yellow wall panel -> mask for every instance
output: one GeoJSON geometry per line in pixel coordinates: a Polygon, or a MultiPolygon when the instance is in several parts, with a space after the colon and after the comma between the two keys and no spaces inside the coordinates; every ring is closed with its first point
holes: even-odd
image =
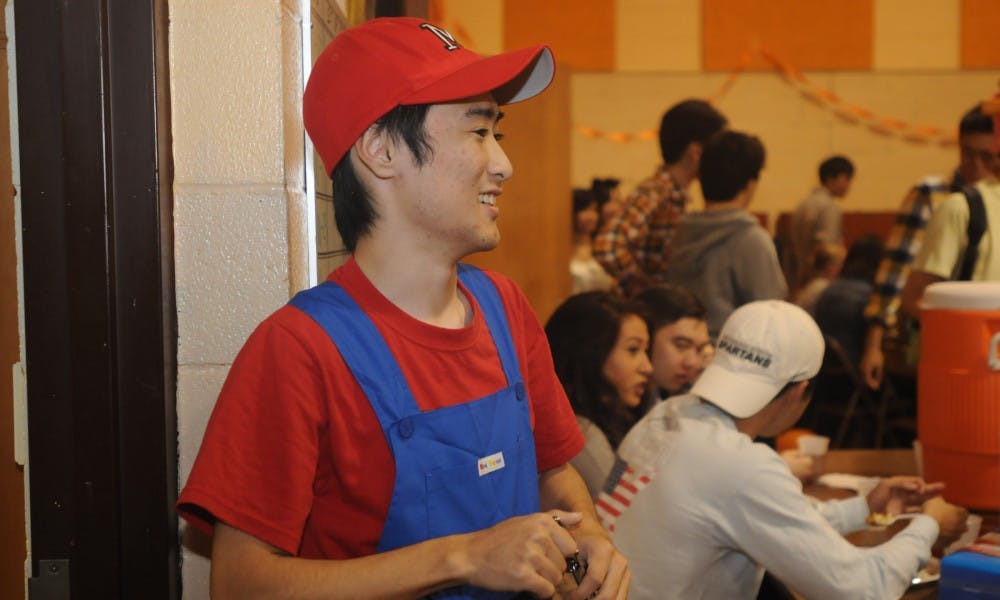
{"type": "MultiPolygon", "coordinates": [[[[729,119],[731,126],[760,136],[768,152],[760,189],[750,209],[773,214],[792,209],[816,183],[816,168],[822,159],[834,153],[845,153],[855,161],[858,170],[852,191],[845,201],[844,210],[877,212],[896,209],[907,187],[929,174],[949,175],[958,162],[958,148],[932,142],[916,143],[848,121],[823,106],[809,100],[775,73],[751,72],[742,74],[728,93],[719,100],[718,107],[729,119]]],[[[954,132],[962,114],[996,86],[1000,70],[922,73],[846,72],[808,72],[807,78],[846,99],[880,114],[916,124],[935,125],[954,132]]],[[[726,73],[576,73],[573,78],[573,125],[593,127],[605,131],[634,132],[657,128],[664,109],[683,98],[712,96],[726,78],[726,73]]],[[[620,176],[626,191],[653,172],[654,165],[661,161],[656,140],[645,140],[622,143],[605,138],[593,139],[574,129],[572,136],[572,184],[589,185],[591,176],[620,176]]]]}
{"type": "Polygon", "coordinates": [[[504,0],[504,30],[505,48],[512,49],[539,43],[546,43],[553,49],[558,63],[585,70],[612,70],[615,63],[615,0],[504,0]]]}
{"type": "Polygon", "coordinates": [[[962,0],[961,31],[961,63],[963,68],[991,68],[1000,67],[1000,3],[996,0],[962,0]]]}
{"type": "Polygon", "coordinates": [[[696,71],[701,69],[701,0],[618,0],[616,16],[616,68],[620,71],[696,71]]]}
{"type": "Polygon", "coordinates": [[[874,0],[874,34],[873,65],[874,69],[953,69],[958,68],[960,28],[959,24],[960,0],[937,0],[933,2],[914,2],[910,0],[874,0]]]}
{"type": "MultiPolygon", "coordinates": [[[[703,0],[703,68],[710,70],[729,70],[740,64],[742,53],[761,44],[799,69],[869,69],[872,62],[872,0],[843,0],[833,3],[822,0],[769,0],[765,2],[754,0],[703,0]]],[[[763,59],[755,58],[750,64],[751,68],[767,67],[763,59]]]]}

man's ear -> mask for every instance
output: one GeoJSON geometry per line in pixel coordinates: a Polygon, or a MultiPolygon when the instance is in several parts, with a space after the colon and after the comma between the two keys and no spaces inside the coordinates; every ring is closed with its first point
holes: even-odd
{"type": "Polygon", "coordinates": [[[739,194],[743,201],[743,207],[747,209],[754,198],[758,187],[759,179],[750,179],[739,194]]]}
{"type": "Polygon", "coordinates": [[[784,404],[783,410],[785,408],[794,406],[804,399],[806,387],[808,386],[808,380],[805,380],[787,388],[781,395],[772,400],[772,403],[780,402],[784,404]]]}
{"type": "Polygon", "coordinates": [[[391,137],[381,128],[370,126],[355,142],[352,148],[358,161],[360,167],[381,179],[389,179],[395,172],[395,165],[394,161],[398,156],[395,145],[391,137]]]}
{"type": "Polygon", "coordinates": [[[791,389],[789,393],[793,395],[796,402],[798,402],[809,399],[806,393],[806,390],[809,384],[809,380],[805,380],[800,382],[791,389]]]}

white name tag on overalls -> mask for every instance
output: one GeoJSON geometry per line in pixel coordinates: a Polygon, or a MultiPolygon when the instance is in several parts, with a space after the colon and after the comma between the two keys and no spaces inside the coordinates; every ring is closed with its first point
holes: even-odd
{"type": "Polygon", "coordinates": [[[504,458],[502,452],[497,452],[497,453],[478,459],[478,471],[480,477],[501,469],[505,467],[504,458]]]}

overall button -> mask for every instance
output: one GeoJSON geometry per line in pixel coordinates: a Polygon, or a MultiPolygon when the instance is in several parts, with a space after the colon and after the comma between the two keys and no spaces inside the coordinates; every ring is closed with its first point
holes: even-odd
{"type": "Polygon", "coordinates": [[[517,382],[514,387],[514,389],[517,400],[521,401],[525,400],[527,396],[526,391],[525,385],[521,382],[517,382]]]}
{"type": "Polygon", "coordinates": [[[413,422],[411,418],[404,418],[399,422],[398,426],[398,430],[399,434],[402,438],[406,439],[410,438],[413,434],[414,430],[414,426],[413,422]]]}

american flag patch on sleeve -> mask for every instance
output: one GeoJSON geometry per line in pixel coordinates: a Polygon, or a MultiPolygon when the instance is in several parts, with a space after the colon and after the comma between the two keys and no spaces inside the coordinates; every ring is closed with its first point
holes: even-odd
{"type": "Polygon", "coordinates": [[[634,498],[651,480],[653,473],[639,473],[632,469],[626,461],[620,457],[616,457],[616,462],[609,475],[602,490],[595,501],[595,508],[600,522],[607,529],[613,532],[615,528],[615,521],[631,504],[634,498]]]}

